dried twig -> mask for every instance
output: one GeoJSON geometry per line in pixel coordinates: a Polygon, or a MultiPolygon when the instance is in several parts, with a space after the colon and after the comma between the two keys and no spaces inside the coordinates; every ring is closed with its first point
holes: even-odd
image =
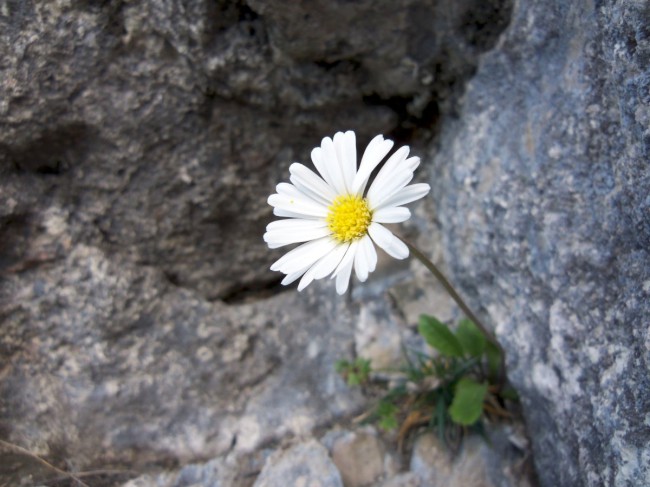
{"type": "Polygon", "coordinates": [[[48,462],[41,457],[20,446],[1,440],[0,441],[0,445],[13,451],[26,455],[35,460],[47,468],[52,470],[56,472],[60,475],[65,478],[71,478],[76,482],[83,487],[89,487],[88,485],[79,479],[77,475],[65,471],[60,469],[53,465],[48,462]]]}

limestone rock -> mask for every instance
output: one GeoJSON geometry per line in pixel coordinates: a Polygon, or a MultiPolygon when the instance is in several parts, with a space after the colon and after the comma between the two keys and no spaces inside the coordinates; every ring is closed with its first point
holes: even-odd
{"type": "Polygon", "coordinates": [[[433,487],[447,485],[452,475],[453,458],[450,451],[432,434],[424,434],[417,439],[414,446],[410,463],[410,470],[417,475],[422,483],[433,487]]]}
{"type": "Polygon", "coordinates": [[[236,485],[236,480],[238,473],[238,466],[233,458],[225,458],[221,457],[202,464],[191,464],[184,467],[176,474],[168,473],[164,473],[157,475],[146,474],[130,480],[123,484],[121,487],[227,487],[236,485]]]}
{"type": "Polygon", "coordinates": [[[376,485],[379,480],[394,473],[395,466],[382,441],[371,427],[357,431],[340,432],[331,440],[330,454],[333,461],[340,473],[345,487],[362,487],[376,485]]]}
{"type": "Polygon", "coordinates": [[[436,170],[432,183],[447,260],[454,272],[454,280],[495,329],[507,352],[508,375],[521,394],[542,486],[637,486],[650,484],[650,430],[647,419],[650,403],[649,355],[650,277],[650,117],[650,34],[650,3],[630,0],[614,2],[517,1],[511,23],[494,49],[482,58],[479,70],[467,87],[458,120],[448,122],[432,153],[436,170]]]}
{"type": "Polygon", "coordinates": [[[456,455],[452,454],[447,446],[441,444],[437,437],[430,433],[423,434],[416,440],[410,462],[410,470],[422,484],[431,487],[531,487],[535,485],[535,478],[527,465],[525,453],[513,445],[509,437],[508,427],[490,428],[489,436],[489,445],[483,437],[471,436],[464,438],[460,452],[456,455]]]}
{"type": "Polygon", "coordinates": [[[219,302],[209,303],[195,293],[166,283],[158,270],[134,266],[125,259],[111,258],[95,247],[77,245],[64,258],[43,268],[34,282],[29,274],[11,275],[4,283],[4,292],[21,298],[16,302],[4,301],[3,345],[9,357],[0,386],[3,426],[7,439],[45,456],[74,458],[76,470],[107,463],[134,466],[171,457],[184,462],[234,451],[250,452],[267,440],[289,434],[303,434],[337,417],[356,411],[361,401],[358,392],[349,390],[334,370],[333,363],[354,342],[350,314],[344,301],[332,299],[323,304],[324,296],[334,297],[335,290],[317,286],[302,295],[293,292],[234,308],[219,302]],[[331,326],[322,327],[325,314],[331,313],[331,326]]]}
{"type": "Polygon", "coordinates": [[[255,482],[254,487],[284,487],[288,485],[310,487],[344,487],[339,473],[329,456],[327,450],[315,440],[311,440],[293,447],[275,456],[270,457],[260,475],[255,482]]]}
{"type": "Polygon", "coordinates": [[[359,319],[355,328],[355,350],[357,356],[370,360],[374,370],[379,370],[398,367],[403,364],[401,330],[404,325],[390,308],[390,304],[383,298],[367,301],[360,306],[359,319]]]}
{"type": "Polygon", "coordinates": [[[409,472],[397,475],[387,480],[381,484],[381,487],[419,487],[423,486],[419,477],[415,473],[409,472]]]}

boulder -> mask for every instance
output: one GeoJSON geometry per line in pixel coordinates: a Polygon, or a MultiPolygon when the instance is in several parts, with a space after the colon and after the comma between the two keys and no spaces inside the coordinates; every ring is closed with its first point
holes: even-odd
{"type": "Polygon", "coordinates": [[[326,449],[315,440],[296,445],[285,451],[276,453],[268,459],[260,475],[254,483],[254,487],[282,487],[288,485],[322,487],[343,487],[341,476],[330,458],[326,449]]]}
{"type": "Polygon", "coordinates": [[[508,375],[521,396],[542,486],[650,486],[650,377],[650,198],[650,3],[632,0],[613,2],[516,1],[511,23],[493,50],[485,54],[463,97],[458,118],[448,120],[430,153],[434,161],[433,190],[445,252],[454,280],[495,330],[506,351],[508,375]]]}

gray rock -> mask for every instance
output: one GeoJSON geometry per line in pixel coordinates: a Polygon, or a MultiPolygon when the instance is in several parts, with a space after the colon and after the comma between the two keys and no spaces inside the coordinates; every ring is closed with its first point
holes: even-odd
{"type": "Polygon", "coordinates": [[[343,487],[341,476],[330,458],[326,449],[315,440],[311,440],[300,444],[269,458],[260,475],[254,483],[254,487],[284,487],[288,485],[310,487],[343,487]]]}
{"type": "Polygon", "coordinates": [[[410,471],[415,474],[422,483],[433,487],[447,485],[452,475],[453,461],[453,456],[447,447],[439,442],[436,436],[432,434],[422,434],[416,441],[414,445],[410,463],[410,471]]]}
{"type": "Polygon", "coordinates": [[[649,379],[650,309],[650,118],[650,3],[637,1],[603,2],[528,1],[516,3],[511,24],[493,51],[483,56],[478,72],[468,85],[458,120],[448,122],[432,154],[436,171],[432,183],[447,258],[456,282],[495,330],[507,351],[508,374],[521,395],[542,486],[638,486],[650,484],[650,383],[649,379]]]}
{"type": "Polygon", "coordinates": [[[355,351],[357,356],[371,361],[372,370],[382,370],[395,369],[403,365],[404,359],[402,351],[402,340],[401,335],[404,324],[394,313],[386,299],[382,295],[382,298],[366,302],[360,306],[359,318],[355,327],[355,351]]]}
{"type": "Polygon", "coordinates": [[[235,452],[220,456],[205,462],[188,464],[175,469],[167,469],[157,472],[153,471],[130,479],[120,487],[250,487],[258,476],[267,460],[276,451],[269,448],[260,448],[253,454],[245,455],[235,452]]]}
{"type": "Polygon", "coordinates": [[[345,487],[360,487],[376,485],[380,479],[390,476],[396,469],[395,463],[387,453],[386,448],[376,432],[371,427],[357,431],[340,434],[332,443],[330,450],[330,455],[340,474],[345,487]]]}
{"type": "Polygon", "coordinates": [[[71,248],[66,258],[41,270],[35,282],[28,273],[8,277],[2,289],[21,300],[2,304],[8,315],[3,321],[3,345],[10,358],[0,383],[3,427],[9,439],[39,454],[74,459],[76,470],[104,461],[134,466],[171,457],[185,462],[231,451],[250,452],[263,442],[287,434],[303,434],[339,416],[352,414],[361,405],[358,392],[350,391],[334,371],[333,362],[353,344],[352,320],[344,300],[334,299],[333,289],[316,286],[303,295],[291,292],[254,303],[232,307],[219,302],[209,303],[190,291],[167,284],[157,270],[134,266],[126,260],[108,256],[96,247],[78,246],[71,248]],[[332,323],[324,329],[323,319],[332,323]]]}
{"type": "MultiPolygon", "coordinates": [[[[309,161],[309,151],[323,136],[348,127],[356,130],[360,147],[378,132],[406,138],[431,135],[440,107],[453,105],[454,95],[508,20],[509,0],[358,2],[350,5],[300,2],[258,2],[199,0],[146,0],[136,3],[117,0],[0,0],[0,391],[0,437],[16,443],[71,471],[114,466],[163,482],[154,471],[168,465],[172,476],[187,466],[232,454],[254,456],[264,445],[288,436],[302,435],[360,410],[361,395],[347,388],[333,370],[333,363],[353,350],[357,308],[334,295],[329,282],[313,286],[302,296],[278,286],[279,277],[267,269],[281,253],[268,251],[260,236],[272,214],[266,200],[293,160],[309,161]],[[323,14],[320,29],[303,17],[316,8],[323,14]]],[[[209,467],[185,470],[188,479],[211,473],[209,467]]]]}
{"type": "Polygon", "coordinates": [[[420,478],[415,474],[411,472],[399,474],[387,480],[381,484],[380,483],[381,487],[421,487],[422,485],[420,478]]]}
{"type": "Polygon", "coordinates": [[[182,469],[173,483],[171,487],[228,487],[234,484],[237,470],[236,465],[231,464],[225,459],[220,458],[201,465],[187,465],[182,469]]]}
{"type": "MultiPolygon", "coordinates": [[[[74,1],[28,2],[3,2],[0,25],[3,64],[0,79],[0,164],[3,226],[8,238],[16,238],[25,226],[38,235],[38,216],[55,204],[72,214],[74,239],[132,258],[139,265],[161,268],[171,282],[196,290],[208,299],[235,299],[240,291],[264,289],[278,278],[267,271],[273,257],[260,237],[272,211],[265,201],[277,182],[287,178],[286,169],[293,160],[308,161],[309,150],[325,135],[343,127],[356,127],[360,140],[390,129],[397,118],[392,110],[379,106],[363,107],[361,94],[355,90],[355,102],[345,98],[347,110],[338,107],[344,100],[324,91],[319,95],[328,102],[301,105],[303,82],[329,76],[314,64],[283,69],[273,61],[263,22],[244,3],[191,0],[183,3],[167,0],[138,3],[74,1]],[[286,108],[281,114],[276,109],[279,102],[286,108]]],[[[29,258],[10,248],[6,260],[21,260],[29,258]]],[[[355,79],[341,82],[352,88],[355,79]]]]}
{"type": "Polygon", "coordinates": [[[437,437],[430,433],[423,434],[416,440],[411,457],[410,470],[423,485],[434,487],[529,487],[536,485],[534,473],[526,457],[526,451],[514,446],[510,437],[513,433],[510,427],[489,427],[489,443],[483,438],[476,436],[468,436],[463,439],[461,451],[456,455],[452,454],[447,446],[441,444],[437,437]]]}

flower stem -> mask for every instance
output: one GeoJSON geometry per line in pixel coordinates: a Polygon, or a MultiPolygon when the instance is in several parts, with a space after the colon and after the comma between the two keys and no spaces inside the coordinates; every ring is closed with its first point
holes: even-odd
{"type": "Polygon", "coordinates": [[[481,330],[488,340],[494,344],[500,350],[502,359],[504,356],[504,350],[494,336],[487,329],[467,305],[448,280],[432,261],[428,259],[425,255],[414,246],[403,238],[399,237],[408,247],[410,251],[438,280],[443,286],[451,297],[458,305],[466,316],[481,330]]]}

